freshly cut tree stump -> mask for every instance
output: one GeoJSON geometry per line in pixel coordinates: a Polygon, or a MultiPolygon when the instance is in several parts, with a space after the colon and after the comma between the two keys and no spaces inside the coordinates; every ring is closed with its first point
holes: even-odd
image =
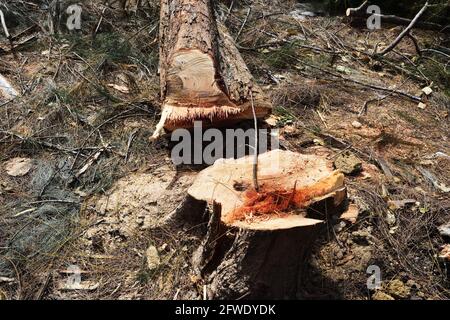
{"type": "Polygon", "coordinates": [[[209,298],[216,299],[259,298],[274,299],[295,298],[301,283],[301,275],[312,243],[319,233],[323,219],[339,211],[346,197],[343,173],[333,170],[332,163],[323,155],[305,155],[287,151],[275,150],[258,156],[258,172],[259,188],[257,192],[253,185],[253,170],[252,157],[233,159],[220,159],[212,166],[200,172],[195,181],[188,191],[190,196],[200,201],[205,201],[213,205],[213,212],[210,218],[206,237],[194,256],[194,265],[207,284],[209,298]]]}
{"type": "Polygon", "coordinates": [[[225,27],[217,23],[215,19],[212,1],[208,0],[161,0],[160,37],[160,76],[162,104],[162,112],[161,119],[152,138],[157,138],[164,128],[171,131],[177,128],[191,128],[195,120],[201,120],[205,126],[211,125],[218,126],[253,118],[252,102],[258,118],[263,117],[270,112],[271,106],[261,89],[255,82],[246,65],[225,27]]]}

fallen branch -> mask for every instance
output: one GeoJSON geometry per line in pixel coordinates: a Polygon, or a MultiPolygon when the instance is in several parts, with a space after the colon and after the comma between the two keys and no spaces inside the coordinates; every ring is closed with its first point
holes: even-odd
{"type": "Polygon", "coordinates": [[[252,111],[254,120],[254,128],[255,132],[254,137],[255,141],[254,146],[254,153],[253,174],[253,182],[255,190],[257,191],[259,190],[258,177],[258,149],[259,145],[258,140],[258,122],[254,105],[252,92],[250,89],[250,94],[252,111]]]}
{"type": "MultiPolygon", "coordinates": [[[[273,42],[260,45],[253,47],[245,47],[240,45],[236,45],[239,50],[254,51],[264,48],[268,48],[280,45],[286,44],[290,45],[294,45],[299,48],[308,49],[317,52],[322,53],[326,53],[336,55],[342,54],[346,54],[349,52],[342,50],[329,50],[327,49],[309,45],[301,44],[295,41],[292,41],[282,38],[280,40],[278,35],[262,30],[260,32],[273,38],[278,40],[273,42]]],[[[427,82],[429,80],[422,74],[420,76],[406,69],[387,60],[380,56],[374,56],[373,54],[354,48],[348,44],[344,44],[344,47],[349,50],[357,52],[371,59],[376,59],[382,63],[387,65],[391,68],[406,74],[415,80],[419,81],[423,81],[427,82]]],[[[431,49],[424,49],[420,52],[431,51],[431,49]]],[[[440,51],[437,53],[445,54],[440,51]]]]}
{"type": "Polygon", "coordinates": [[[306,62],[296,57],[289,55],[289,57],[294,59],[298,62],[303,64],[309,67],[330,75],[334,77],[340,78],[346,81],[354,83],[364,87],[370,88],[375,90],[382,91],[401,96],[407,98],[416,102],[422,102],[422,98],[405,92],[376,85],[372,84],[365,83],[351,78],[348,78],[340,74],[335,73],[330,71],[306,62]]]}
{"type": "Polygon", "coordinates": [[[241,34],[248,20],[249,16],[251,12],[251,8],[250,6],[247,12],[246,16],[243,23],[242,24],[235,38],[235,42],[237,43],[237,41],[241,34]]]}
{"type": "Polygon", "coordinates": [[[76,177],[77,179],[86,172],[89,168],[91,166],[96,162],[102,153],[107,150],[108,146],[107,144],[105,147],[99,149],[87,162],[75,175],[75,179],[76,177]]]}
{"type": "Polygon", "coordinates": [[[420,57],[422,54],[422,52],[418,43],[417,39],[413,36],[411,32],[407,34],[407,38],[408,36],[412,41],[415,47],[417,53],[420,57]]]}
{"type": "MultiPolygon", "coordinates": [[[[376,14],[367,13],[367,9],[369,5],[368,1],[365,1],[360,7],[356,8],[348,8],[346,12],[346,16],[351,19],[351,22],[353,22],[353,25],[364,25],[368,18],[371,17],[378,18],[383,24],[402,25],[408,26],[412,21],[411,19],[400,17],[393,15],[386,15],[380,14],[374,13],[376,14]]],[[[417,22],[416,25],[418,28],[443,32],[445,31],[446,27],[436,23],[428,22],[417,22]]]]}
{"type": "Polygon", "coordinates": [[[130,153],[130,149],[134,139],[135,139],[136,135],[139,130],[140,129],[135,129],[130,135],[127,143],[127,147],[125,155],[125,162],[128,162],[129,157],[130,153]]]}
{"type": "Polygon", "coordinates": [[[1,22],[5,35],[8,40],[10,44],[12,55],[13,53],[14,58],[16,58],[16,55],[14,49],[13,41],[11,36],[8,30],[5,20],[4,14],[2,10],[0,10],[0,18],[1,22]]]}
{"type": "Polygon", "coordinates": [[[438,181],[438,180],[431,172],[424,168],[420,166],[416,166],[416,168],[423,176],[425,178],[433,185],[433,187],[445,193],[449,193],[450,192],[450,188],[448,187],[444,184],[438,181]]]}
{"type": "Polygon", "coordinates": [[[382,56],[393,50],[400,42],[404,37],[410,33],[410,32],[414,27],[420,18],[429,6],[429,2],[427,1],[420,11],[419,11],[415,17],[411,22],[398,36],[390,45],[381,52],[379,54],[375,53],[375,55],[379,55],[382,56]]]}
{"type": "Polygon", "coordinates": [[[358,114],[360,116],[361,116],[366,113],[367,113],[368,107],[370,103],[375,102],[380,102],[384,100],[385,99],[391,95],[389,94],[379,98],[374,98],[366,101],[363,106],[360,110],[358,114]]]}
{"type": "Polygon", "coordinates": [[[27,138],[15,133],[3,130],[0,130],[0,133],[20,140],[23,142],[28,142],[40,145],[40,146],[60,151],[67,153],[75,154],[79,154],[76,150],[72,150],[50,143],[45,141],[41,141],[37,139],[27,138]]]}
{"type": "Polygon", "coordinates": [[[6,38],[10,39],[11,38],[7,27],[6,24],[3,12],[4,11],[0,10],[0,18],[1,22],[6,38]]]}
{"type": "Polygon", "coordinates": [[[301,124],[302,127],[307,130],[324,140],[328,144],[334,148],[342,150],[350,150],[354,152],[359,157],[363,160],[373,164],[383,171],[390,180],[393,176],[388,166],[385,161],[381,158],[365,152],[355,147],[349,142],[345,140],[336,137],[330,134],[322,133],[318,133],[301,124]]]}

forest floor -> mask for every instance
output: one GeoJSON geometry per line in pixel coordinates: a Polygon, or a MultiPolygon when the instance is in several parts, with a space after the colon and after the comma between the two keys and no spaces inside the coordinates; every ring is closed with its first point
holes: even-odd
{"type": "MultiPolygon", "coordinates": [[[[81,31],[48,34],[47,9],[17,0],[8,5],[15,21],[9,32],[16,36],[14,55],[5,37],[0,43],[0,72],[21,94],[15,99],[1,98],[0,106],[0,299],[202,299],[203,280],[192,274],[191,257],[201,239],[205,225],[170,228],[161,223],[184,199],[187,189],[202,167],[176,168],[171,164],[169,143],[164,139],[152,144],[149,139],[159,118],[158,33],[159,8],[150,1],[134,13],[124,14],[121,10],[84,1],[81,31]],[[77,269],[81,271],[81,286],[75,290],[67,284],[77,269]],[[23,173],[11,167],[20,163],[23,173]]],[[[301,17],[289,1],[256,1],[251,10],[245,5],[230,10],[221,3],[218,18],[224,19],[252,73],[272,100],[274,111],[267,123],[280,130],[282,148],[307,154],[319,145],[332,151],[336,166],[346,172],[346,183],[352,208],[359,213],[355,223],[336,218],[329,220],[312,251],[298,299],[450,299],[448,262],[438,258],[446,240],[439,234],[438,227],[449,221],[450,155],[449,134],[450,86],[449,55],[439,48],[450,48],[449,38],[435,31],[414,30],[414,34],[423,54],[419,56],[412,41],[405,38],[395,50],[382,58],[373,58],[374,48],[383,48],[395,39],[402,27],[387,26],[375,31],[352,28],[343,17],[301,17]],[[368,290],[369,266],[378,266],[381,272],[382,289],[368,290]],[[392,89],[408,94],[392,93],[392,89]]]]}

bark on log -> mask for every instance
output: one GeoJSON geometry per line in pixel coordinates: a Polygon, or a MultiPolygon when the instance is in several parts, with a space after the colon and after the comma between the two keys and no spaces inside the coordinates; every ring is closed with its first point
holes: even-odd
{"type": "Polygon", "coordinates": [[[216,22],[211,0],[161,0],[160,39],[160,74],[162,106],[162,113],[161,118],[154,135],[155,139],[164,128],[170,131],[182,127],[192,127],[195,120],[200,120],[204,122],[204,126],[211,125],[221,125],[244,119],[252,119],[251,101],[250,90],[252,94],[257,116],[262,117],[269,113],[271,106],[260,88],[255,82],[228,32],[224,26],[216,22]]]}
{"type": "MultiPolygon", "coordinates": [[[[407,18],[400,17],[393,15],[373,14],[367,13],[367,9],[370,5],[369,1],[365,1],[362,5],[357,8],[348,8],[346,11],[346,15],[350,20],[350,24],[355,27],[361,27],[366,26],[367,19],[371,16],[375,17],[379,17],[382,24],[399,25],[407,26],[411,24],[412,20],[407,18]]],[[[416,27],[422,29],[440,31],[445,31],[445,27],[437,23],[427,22],[420,22],[420,21],[416,23],[416,27]]]]}
{"type": "Polygon", "coordinates": [[[314,241],[320,233],[321,224],[314,224],[309,226],[286,229],[264,230],[253,230],[227,226],[221,220],[220,205],[216,204],[208,226],[208,233],[203,243],[199,248],[194,256],[193,262],[197,273],[201,275],[207,285],[207,299],[295,299],[302,283],[302,274],[306,265],[307,258],[314,241]]]}
{"type": "Polygon", "coordinates": [[[218,161],[212,166],[201,172],[187,193],[195,199],[213,204],[213,212],[209,220],[207,236],[193,257],[194,270],[204,279],[207,286],[208,299],[282,299],[295,298],[302,282],[302,275],[312,243],[320,233],[323,220],[341,210],[346,195],[342,173],[333,170],[331,164],[324,156],[303,155],[286,151],[276,150],[260,155],[258,171],[261,183],[259,193],[252,188],[252,161],[251,157],[218,161]],[[271,167],[276,159],[279,163],[271,167]]]}

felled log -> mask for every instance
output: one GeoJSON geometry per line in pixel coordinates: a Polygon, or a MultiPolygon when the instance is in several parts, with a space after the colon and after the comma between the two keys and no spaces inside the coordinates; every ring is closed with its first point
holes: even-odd
{"type": "Polygon", "coordinates": [[[340,210],[346,195],[343,173],[333,170],[332,163],[323,155],[304,155],[287,151],[276,150],[259,155],[258,172],[259,188],[257,192],[252,184],[253,174],[252,157],[219,160],[212,166],[202,171],[188,191],[191,198],[209,203],[213,206],[213,212],[210,218],[206,237],[194,256],[194,266],[207,285],[208,299],[234,299],[243,298],[274,299],[295,298],[302,281],[302,274],[312,244],[320,232],[324,219],[340,210]]]}
{"type": "MultiPolygon", "coordinates": [[[[370,5],[370,1],[364,1],[359,7],[355,8],[348,8],[346,11],[346,15],[349,20],[351,25],[355,27],[362,27],[366,26],[367,19],[372,16],[372,17],[379,18],[382,24],[397,25],[402,25],[406,26],[410,25],[413,20],[407,18],[399,17],[395,15],[391,15],[377,14],[368,13],[367,10],[370,5]]],[[[423,29],[441,31],[445,31],[443,26],[439,24],[435,23],[422,21],[417,21],[419,22],[415,23],[416,27],[423,29]]]]}
{"type": "Polygon", "coordinates": [[[194,121],[199,120],[203,121],[204,126],[213,125],[217,126],[232,123],[240,120],[253,118],[252,109],[253,104],[258,118],[267,115],[271,107],[261,89],[255,82],[233,41],[224,26],[216,22],[212,2],[208,0],[161,0],[160,29],[160,75],[162,106],[162,114],[153,137],[157,138],[163,128],[171,131],[177,128],[188,128],[193,126],[194,121]]]}

